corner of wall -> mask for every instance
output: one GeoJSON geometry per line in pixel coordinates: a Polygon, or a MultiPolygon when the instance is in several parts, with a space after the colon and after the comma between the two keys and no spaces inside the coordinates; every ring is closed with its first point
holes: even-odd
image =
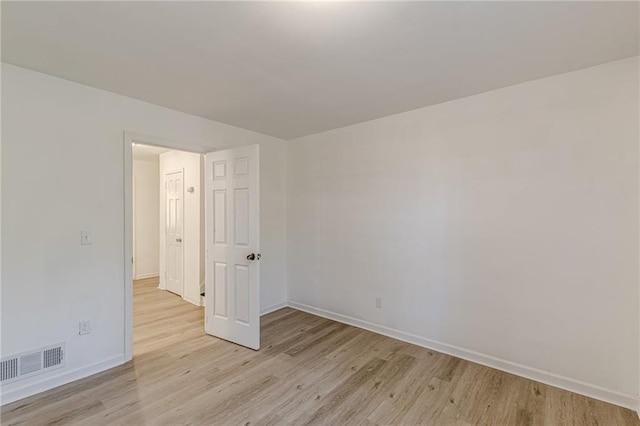
{"type": "Polygon", "coordinates": [[[283,192],[284,202],[284,225],[283,229],[284,235],[284,286],[285,306],[287,306],[290,300],[289,281],[289,255],[288,251],[289,241],[288,243],[289,233],[288,229],[289,223],[289,174],[290,176],[289,167],[289,153],[291,141],[284,141],[284,168],[283,166],[284,174],[284,188],[283,192]]]}

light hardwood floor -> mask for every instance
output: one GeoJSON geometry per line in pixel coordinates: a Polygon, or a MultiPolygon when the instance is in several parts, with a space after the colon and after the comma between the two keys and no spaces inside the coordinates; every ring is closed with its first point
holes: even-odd
{"type": "Polygon", "coordinates": [[[203,331],[203,310],[183,301],[179,297],[157,289],[155,280],[144,280],[134,284],[134,360],[127,364],[74,383],[10,404],[2,409],[2,424],[162,425],[203,424],[211,425],[326,424],[387,425],[392,424],[467,425],[640,425],[637,415],[631,411],[359,329],[287,308],[262,317],[262,349],[257,352],[206,335],[203,331]]]}

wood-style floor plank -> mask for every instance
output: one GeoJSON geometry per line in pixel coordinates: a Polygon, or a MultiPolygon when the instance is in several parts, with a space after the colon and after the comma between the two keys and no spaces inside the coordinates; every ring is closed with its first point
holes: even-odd
{"type": "Polygon", "coordinates": [[[258,352],[206,335],[203,330],[203,310],[168,292],[157,289],[157,279],[144,279],[134,283],[134,361],[90,377],[2,407],[0,419],[3,425],[215,425],[393,425],[397,424],[462,425],[640,425],[637,415],[632,411],[363,330],[287,308],[263,317],[261,331],[262,349],[258,352]]]}

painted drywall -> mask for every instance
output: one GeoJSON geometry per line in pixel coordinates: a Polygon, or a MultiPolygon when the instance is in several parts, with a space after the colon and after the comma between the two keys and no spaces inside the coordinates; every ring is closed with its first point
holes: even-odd
{"type": "Polygon", "coordinates": [[[290,303],[314,312],[353,321],[450,352],[541,379],[636,408],[639,388],[638,141],[638,57],[560,75],[290,141],[288,156],[288,287],[290,303]],[[382,308],[377,310],[375,299],[382,298],[382,308]]]}
{"type": "Polygon", "coordinates": [[[133,233],[134,239],[134,278],[138,279],[159,276],[159,263],[160,249],[159,240],[160,236],[159,229],[160,206],[159,201],[160,192],[159,163],[156,157],[156,161],[133,160],[133,191],[134,197],[133,201],[134,215],[133,233]]]}
{"type": "Polygon", "coordinates": [[[1,386],[3,403],[121,363],[124,352],[124,177],[123,131],[130,131],[174,141],[186,149],[196,147],[207,150],[253,144],[261,144],[261,307],[265,309],[286,302],[285,245],[285,213],[286,143],[281,140],[236,128],[14,66],[2,64],[2,233],[1,356],[9,355],[60,341],[67,342],[66,367],[52,373],[1,386]],[[91,319],[92,334],[78,336],[78,320],[91,319]],[[91,231],[93,245],[80,246],[80,231],[91,231]]]}
{"type": "Polygon", "coordinates": [[[201,284],[204,280],[204,272],[202,268],[204,261],[204,255],[201,243],[204,239],[204,231],[201,218],[203,200],[202,173],[202,158],[200,154],[178,151],[170,151],[159,156],[160,172],[161,180],[159,186],[161,195],[160,200],[161,209],[160,216],[160,288],[166,289],[165,277],[166,253],[165,231],[164,226],[166,222],[166,196],[164,185],[166,174],[181,170],[183,171],[184,184],[183,199],[184,205],[183,266],[183,298],[188,301],[199,306],[200,302],[201,284]],[[194,187],[194,192],[188,192],[188,187],[194,187]]]}

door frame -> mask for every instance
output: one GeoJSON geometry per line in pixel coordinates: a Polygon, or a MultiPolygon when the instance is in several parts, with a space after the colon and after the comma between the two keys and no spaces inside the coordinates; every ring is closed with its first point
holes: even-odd
{"type": "Polygon", "coordinates": [[[124,230],[123,234],[124,244],[124,352],[125,363],[133,359],[133,230],[133,157],[132,144],[136,143],[201,154],[222,149],[214,146],[207,147],[182,143],[129,131],[123,131],[123,158],[124,168],[123,185],[124,209],[123,213],[124,219],[124,230]]]}
{"type": "Polygon", "coordinates": [[[184,298],[184,249],[185,237],[184,226],[185,186],[184,182],[185,168],[181,168],[177,169],[172,169],[165,172],[163,177],[164,189],[164,196],[165,222],[163,228],[165,231],[165,237],[163,241],[164,245],[164,263],[165,277],[163,282],[160,276],[161,281],[159,284],[159,288],[169,291],[166,284],[167,255],[166,240],[166,228],[167,202],[166,195],[167,189],[166,182],[166,178],[168,174],[182,173],[182,210],[181,215],[183,223],[182,224],[182,243],[183,243],[181,252],[182,262],[182,271],[180,297],[184,298]],[[162,283],[164,283],[164,287],[160,285],[162,283]]]}

